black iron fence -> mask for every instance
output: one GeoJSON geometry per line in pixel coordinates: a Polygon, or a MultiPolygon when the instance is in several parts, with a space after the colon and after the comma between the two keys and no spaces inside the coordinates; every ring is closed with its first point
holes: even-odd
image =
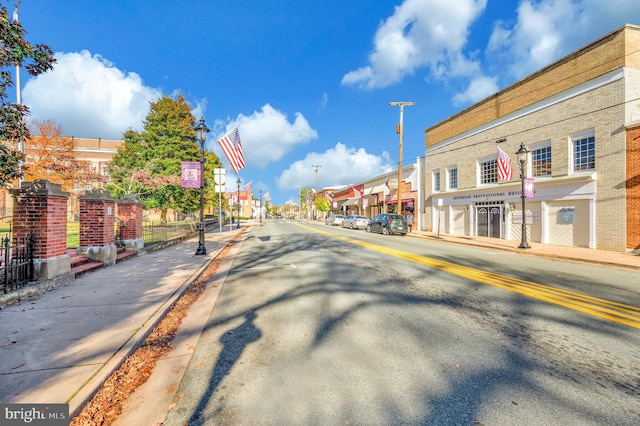
{"type": "Polygon", "coordinates": [[[1,291],[6,294],[11,291],[26,285],[34,279],[34,263],[33,259],[34,243],[34,238],[31,234],[30,236],[16,239],[12,242],[8,235],[0,239],[0,281],[1,291]]]}
{"type": "MultiPolygon", "coordinates": [[[[146,247],[156,244],[160,244],[182,239],[197,235],[199,231],[199,222],[167,222],[165,223],[156,223],[148,224],[143,226],[143,239],[146,247]]],[[[213,230],[218,225],[218,218],[205,219],[205,231],[213,230]]]]}

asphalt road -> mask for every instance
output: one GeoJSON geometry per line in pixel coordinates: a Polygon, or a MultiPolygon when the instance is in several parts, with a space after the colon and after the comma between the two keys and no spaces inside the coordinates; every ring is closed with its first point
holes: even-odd
{"type": "Polygon", "coordinates": [[[385,236],[327,226],[283,220],[252,228],[240,247],[178,391],[180,398],[167,416],[164,425],[200,424],[241,425],[469,425],[474,424],[495,425],[636,425],[640,416],[640,330],[633,321],[640,303],[636,272],[450,245],[397,236],[385,236]]]}

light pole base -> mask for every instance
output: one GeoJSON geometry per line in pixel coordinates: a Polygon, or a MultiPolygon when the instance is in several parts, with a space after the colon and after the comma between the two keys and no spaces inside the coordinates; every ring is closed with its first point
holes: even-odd
{"type": "Polygon", "coordinates": [[[206,255],[206,249],[204,245],[199,244],[199,245],[195,253],[195,255],[206,255]]]}
{"type": "Polygon", "coordinates": [[[529,249],[532,248],[528,245],[525,245],[521,244],[518,247],[518,248],[523,249],[529,249]]]}

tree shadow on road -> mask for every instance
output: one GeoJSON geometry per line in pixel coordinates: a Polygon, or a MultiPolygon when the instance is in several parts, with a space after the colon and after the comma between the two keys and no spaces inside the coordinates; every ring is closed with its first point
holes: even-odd
{"type": "Polygon", "coordinates": [[[257,316],[252,310],[245,315],[245,321],[237,327],[223,334],[219,340],[222,344],[223,348],[216,362],[209,385],[200,400],[193,414],[189,420],[188,424],[202,424],[204,420],[202,415],[213,394],[220,383],[240,357],[242,353],[248,345],[260,339],[262,334],[259,329],[255,327],[254,322],[257,316]]]}

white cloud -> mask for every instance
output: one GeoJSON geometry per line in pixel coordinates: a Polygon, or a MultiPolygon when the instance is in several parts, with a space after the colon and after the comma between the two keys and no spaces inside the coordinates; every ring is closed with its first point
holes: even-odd
{"type": "Polygon", "coordinates": [[[497,78],[493,77],[479,76],[471,81],[466,91],[455,95],[453,99],[454,105],[458,106],[469,103],[475,103],[485,98],[489,95],[498,91],[497,78]]]}
{"type": "MultiPolygon", "coordinates": [[[[236,119],[225,123],[220,121],[216,122],[216,127],[223,129],[215,140],[238,125],[246,164],[262,169],[271,163],[279,160],[297,146],[318,138],[317,131],[312,128],[301,113],[296,112],[293,123],[288,122],[287,115],[265,103],[261,111],[256,111],[250,116],[239,114],[236,119]]],[[[214,149],[222,161],[226,162],[224,155],[216,143],[214,149]]]]}
{"type": "Polygon", "coordinates": [[[486,0],[407,0],[395,9],[395,13],[379,26],[374,39],[374,49],[369,56],[369,64],[343,76],[342,85],[356,85],[362,88],[371,89],[383,87],[399,82],[404,77],[423,67],[452,70],[458,74],[468,67],[461,53],[467,41],[470,25],[485,10],[486,0]]]}
{"type": "Polygon", "coordinates": [[[137,73],[123,73],[106,59],[84,50],[78,53],[55,53],[56,63],[53,70],[29,80],[23,90],[24,103],[29,106],[32,118],[38,120],[52,120],[61,126],[64,135],[92,138],[119,139],[127,129],[141,130],[142,123],[149,110],[149,103],[159,98],[161,94],[159,90],[145,86],[137,73]]]}
{"type": "Polygon", "coordinates": [[[493,62],[482,62],[477,53],[466,51],[469,37],[482,36],[482,32],[471,34],[472,24],[485,10],[487,0],[406,0],[396,7],[393,14],[381,23],[374,37],[372,50],[367,64],[344,75],[341,83],[367,89],[382,88],[399,82],[404,78],[424,70],[427,81],[433,78],[449,83],[454,78],[468,86],[452,97],[456,107],[468,102],[477,102],[499,89],[499,81],[509,83],[535,71],[625,24],[640,22],[640,11],[635,0],[521,0],[517,6],[515,19],[511,21],[496,21],[482,61],[489,59],[493,62]],[[489,75],[487,69],[493,70],[489,75]]]}
{"type": "Polygon", "coordinates": [[[385,151],[379,156],[369,153],[363,148],[348,147],[339,142],[335,146],[322,153],[310,153],[302,160],[295,162],[276,179],[278,188],[282,190],[290,190],[302,186],[309,186],[315,189],[316,179],[315,165],[323,166],[318,169],[318,188],[355,184],[386,172],[393,170],[389,153],[385,151]]]}
{"type": "Polygon", "coordinates": [[[503,63],[508,64],[509,75],[516,80],[548,65],[558,59],[627,23],[636,23],[640,21],[640,10],[637,6],[637,0],[609,0],[605,2],[598,0],[550,0],[530,1],[521,1],[517,11],[517,18],[511,27],[506,22],[497,22],[487,47],[488,54],[492,54],[503,63]]]}

